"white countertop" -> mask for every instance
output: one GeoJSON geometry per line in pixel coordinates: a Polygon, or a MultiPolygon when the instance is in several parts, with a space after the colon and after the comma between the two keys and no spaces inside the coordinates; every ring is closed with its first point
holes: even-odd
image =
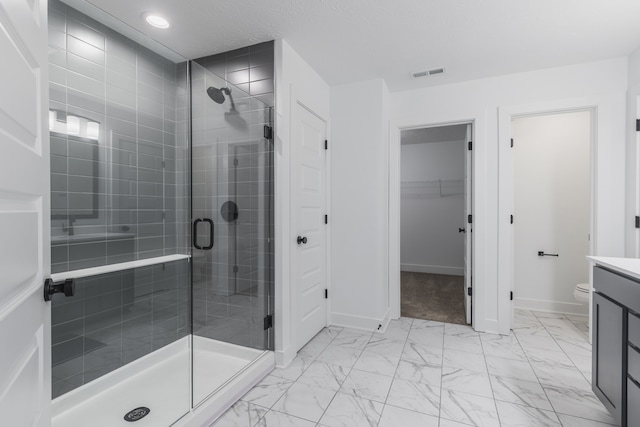
{"type": "Polygon", "coordinates": [[[595,264],[610,268],[619,272],[640,280],[640,258],[626,258],[610,257],[588,256],[587,258],[595,264]]]}

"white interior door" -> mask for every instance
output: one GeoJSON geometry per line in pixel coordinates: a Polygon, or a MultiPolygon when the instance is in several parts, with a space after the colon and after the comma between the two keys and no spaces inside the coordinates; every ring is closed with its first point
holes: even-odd
{"type": "Polygon", "coordinates": [[[325,295],[326,285],[326,227],[324,219],[326,212],[326,153],[325,149],[326,123],[297,102],[295,109],[293,140],[294,162],[293,188],[294,208],[293,216],[297,237],[294,243],[294,286],[297,290],[297,346],[299,350],[305,344],[327,324],[327,307],[325,295]]]}
{"type": "MultiPolygon", "coordinates": [[[[473,174],[472,165],[472,150],[467,149],[465,156],[465,214],[464,218],[465,230],[464,257],[465,275],[464,273],[465,283],[464,291],[465,293],[464,300],[466,323],[471,325],[472,321],[472,292],[469,290],[472,289],[472,230],[473,224],[468,222],[469,215],[472,215],[472,178],[473,174]]],[[[468,123],[466,133],[466,142],[472,141],[472,125],[468,123]]]]}
{"type": "Polygon", "coordinates": [[[0,285],[0,424],[8,426],[50,426],[51,371],[50,308],[43,300],[43,279],[50,272],[49,247],[49,142],[46,125],[48,99],[47,48],[47,13],[45,0],[18,1],[12,0],[0,0],[0,50],[3,56],[3,64],[0,68],[0,138],[0,270],[3,276],[0,285]]]}
{"type": "MultiPolygon", "coordinates": [[[[634,203],[634,215],[640,215],[640,131],[636,127],[635,138],[635,143],[630,151],[635,154],[634,165],[633,169],[635,174],[634,178],[635,198],[631,203],[634,203]]],[[[640,228],[636,227],[634,231],[635,244],[634,246],[635,254],[632,254],[636,257],[640,257],[640,228]]],[[[637,120],[640,120],[640,96],[636,96],[636,116],[637,120]]]]}
{"type": "Polygon", "coordinates": [[[586,313],[586,308],[575,301],[573,294],[576,284],[589,282],[589,267],[586,257],[589,253],[590,207],[590,158],[591,120],[589,111],[566,113],[533,116],[514,119],[512,123],[512,133],[514,141],[514,289],[515,307],[549,311],[586,313]]]}

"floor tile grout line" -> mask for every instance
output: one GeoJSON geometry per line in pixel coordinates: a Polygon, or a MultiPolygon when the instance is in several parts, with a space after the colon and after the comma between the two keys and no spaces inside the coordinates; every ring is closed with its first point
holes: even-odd
{"type": "MultiPolygon", "coordinates": [[[[309,364],[297,378],[296,380],[291,382],[291,383],[287,389],[279,399],[269,408],[268,412],[264,414],[265,415],[259,419],[263,419],[270,411],[277,412],[281,412],[273,410],[273,408],[284,396],[294,384],[298,384],[307,385],[298,381],[310,367],[314,363],[318,361],[317,359],[320,355],[323,352],[327,349],[344,328],[343,327],[339,333],[334,337],[330,339],[328,343],[323,348],[313,359],[309,364]]],[[[337,394],[339,390],[334,392],[334,395],[329,403],[316,423],[317,426],[320,420],[325,414],[326,410],[333,400],[337,394]]],[[[328,328],[325,327],[317,334],[312,338],[312,340],[316,337],[323,331],[328,328]]],[[[296,417],[307,421],[314,423],[312,421],[304,418],[296,417]]],[[[293,415],[282,412],[288,416],[293,416],[293,415]]],[[[297,353],[295,357],[298,357],[297,353]]],[[[323,362],[320,361],[320,363],[325,363],[323,362]]]]}
{"type": "Polygon", "coordinates": [[[483,340],[479,337],[481,347],[483,354],[483,359],[485,364],[485,368],[487,373],[487,377],[490,386],[493,399],[492,398],[496,414],[496,415],[499,425],[503,425],[500,419],[500,416],[496,402],[496,396],[491,379],[489,375],[488,364],[487,366],[486,355],[483,340]]]}
{"type": "MultiPolygon", "coordinates": [[[[545,395],[558,419],[560,422],[560,418],[556,409],[548,395],[547,391],[544,386],[541,382],[538,374],[531,363],[527,349],[520,343],[520,339],[518,338],[518,334],[514,332],[515,336],[523,350],[527,359],[527,362],[529,365],[545,395]]],[[[551,336],[545,325],[540,322],[534,311],[531,311],[538,322],[547,333],[551,336]]]]}
{"type": "MultiPolygon", "coordinates": [[[[539,319],[535,314],[535,311],[532,312],[540,324],[559,347],[564,355],[567,356],[570,361],[583,377],[585,377],[581,370],[577,368],[577,367],[573,361],[559,344],[556,338],[539,319]]],[[[553,413],[554,412],[561,423],[559,415],[566,415],[576,417],[575,415],[567,414],[562,413],[557,411],[553,403],[552,399],[549,398],[547,391],[545,387],[540,380],[533,366],[531,366],[545,394],[553,409],[553,413]]],[[[586,419],[588,418],[578,417],[590,421],[595,421],[597,420],[586,419]]],[[[526,351],[523,346],[527,359],[529,359],[528,355],[526,351]]],[[[562,318],[571,321],[563,315],[562,318]]],[[[588,380],[589,384],[592,383],[588,380]]],[[[559,387],[562,388],[568,388],[566,387],[559,387]]],[[[516,333],[516,338],[518,338],[517,335],[516,333]]],[[[530,365],[532,363],[529,361],[530,365]]]]}
{"type": "Polygon", "coordinates": [[[442,353],[440,367],[440,382],[439,405],[439,417],[438,415],[439,420],[438,424],[440,425],[440,421],[442,418],[442,402],[444,390],[443,387],[443,383],[444,361],[444,355],[445,347],[444,349],[445,341],[445,330],[446,326],[443,326],[442,342],[441,345],[442,353]]]}
{"type": "MultiPolygon", "coordinates": [[[[401,350],[399,359],[393,374],[391,383],[388,391],[387,392],[380,417],[377,423],[378,426],[382,418],[382,414],[388,404],[387,402],[392,389],[394,384],[396,380],[396,376],[399,366],[400,362],[402,359],[402,355],[406,346],[408,339],[413,323],[414,318],[410,318],[411,322],[401,350]]],[[[388,324],[387,329],[388,331],[389,326],[388,324]]],[[[401,315],[400,319],[403,317],[401,315]]]]}
{"type": "MultiPolygon", "coordinates": [[[[545,325],[541,323],[542,325],[549,334],[556,344],[560,349],[562,352],[568,359],[586,381],[591,385],[591,380],[586,378],[584,374],[578,367],[567,352],[564,349],[560,344],[557,339],[555,335],[550,332],[545,325]]],[[[563,319],[568,321],[572,323],[570,319],[566,318],[567,317],[563,315],[563,319]]],[[[567,337],[567,339],[571,339],[569,338],[567,337]]],[[[588,343],[588,338],[587,341],[588,343]]]]}
{"type": "MultiPolygon", "coordinates": [[[[356,360],[350,368],[348,368],[348,372],[345,378],[339,388],[335,391],[333,396],[330,401],[324,409],[321,415],[316,424],[316,426],[320,426],[320,422],[335,399],[349,377],[349,376],[353,370],[355,365],[362,355],[364,348],[359,350],[360,352],[356,360]]],[[[367,342],[367,345],[371,340],[373,334],[372,334],[367,342]]],[[[332,343],[339,334],[331,340],[332,343]]],[[[365,347],[366,349],[366,344],[365,347]]],[[[348,393],[343,393],[346,394],[348,393]]],[[[358,396],[353,396],[356,397],[358,396]]]]}

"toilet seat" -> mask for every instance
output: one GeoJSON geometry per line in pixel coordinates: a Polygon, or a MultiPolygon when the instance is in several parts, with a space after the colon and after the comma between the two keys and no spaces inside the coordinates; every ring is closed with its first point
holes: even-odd
{"type": "Polygon", "coordinates": [[[580,292],[589,293],[591,288],[589,284],[590,283],[582,283],[576,285],[576,291],[580,292]]]}
{"type": "Polygon", "coordinates": [[[590,298],[590,294],[591,288],[589,283],[582,283],[576,285],[574,291],[574,297],[578,302],[583,303],[588,303],[590,298]]]}

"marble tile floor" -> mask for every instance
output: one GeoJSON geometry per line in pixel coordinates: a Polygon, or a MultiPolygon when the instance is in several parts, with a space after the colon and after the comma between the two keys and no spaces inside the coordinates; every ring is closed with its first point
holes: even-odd
{"type": "Polygon", "coordinates": [[[468,326],[405,318],[392,322],[384,334],[372,333],[335,327],[325,328],[306,345],[287,368],[275,370],[234,405],[211,427],[376,427],[462,427],[467,426],[500,427],[602,427],[616,424],[591,391],[591,354],[586,317],[517,310],[513,330],[509,336],[478,333],[468,326]]]}

